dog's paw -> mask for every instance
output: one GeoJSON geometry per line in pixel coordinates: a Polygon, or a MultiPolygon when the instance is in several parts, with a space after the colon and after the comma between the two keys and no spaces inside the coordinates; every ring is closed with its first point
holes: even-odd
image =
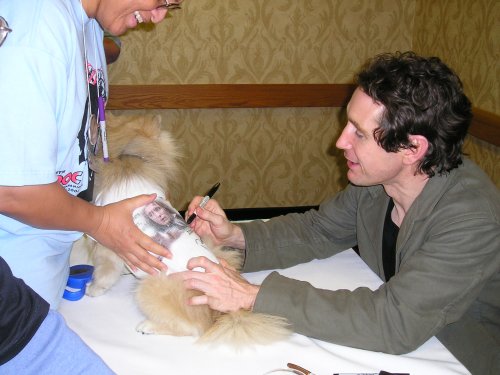
{"type": "Polygon", "coordinates": [[[86,294],[92,297],[96,297],[100,296],[104,294],[115,285],[119,278],[121,274],[121,272],[115,269],[111,272],[106,273],[107,270],[102,267],[94,271],[93,280],[87,285],[86,294]]]}
{"type": "Polygon", "coordinates": [[[146,335],[150,335],[157,334],[155,324],[149,320],[144,320],[136,326],[136,331],[139,333],[146,335]]]}
{"type": "Polygon", "coordinates": [[[92,284],[87,285],[85,294],[92,297],[97,297],[102,295],[107,292],[107,290],[110,288],[94,283],[90,283],[92,284]]]}

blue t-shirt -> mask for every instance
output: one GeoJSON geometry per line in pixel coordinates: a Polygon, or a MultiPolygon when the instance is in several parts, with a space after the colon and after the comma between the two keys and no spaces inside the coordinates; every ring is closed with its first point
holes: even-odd
{"type": "MultiPolygon", "coordinates": [[[[106,68],[103,44],[103,32],[96,21],[87,17],[79,0],[40,0],[22,1],[0,0],[1,15],[7,20],[12,31],[0,48],[0,91],[2,95],[0,102],[0,186],[44,185],[57,181],[71,194],[91,199],[91,172],[88,165],[89,97],[91,113],[97,114],[97,93],[107,99],[106,68]]],[[[82,235],[78,232],[37,229],[0,214],[0,255],[7,261],[15,276],[21,278],[56,309],[59,303],[66,283],[69,270],[68,261],[72,243],[82,235]]],[[[53,213],[57,216],[57,206],[53,213]]]]}

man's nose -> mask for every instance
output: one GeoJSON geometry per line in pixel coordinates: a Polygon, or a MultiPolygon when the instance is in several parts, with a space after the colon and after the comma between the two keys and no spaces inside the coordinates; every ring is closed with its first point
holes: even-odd
{"type": "Polygon", "coordinates": [[[349,144],[347,132],[345,127],[343,130],[336,143],[336,147],[340,149],[345,149],[349,148],[349,144]]]}

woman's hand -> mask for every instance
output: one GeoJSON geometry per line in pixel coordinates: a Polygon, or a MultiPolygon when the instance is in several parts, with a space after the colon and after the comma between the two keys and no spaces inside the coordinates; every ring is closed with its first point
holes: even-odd
{"type": "Polygon", "coordinates": [[[135,209],[151,202],[157,197],[154,195],[143,195],[121,201],[101,207],[96,207],[100,212],[100,220],[93,231],[88,233],[92,237],[97,241],[106,247],[112,250],[124,260],[131,269],[135,271],[138,268],[149,274],[154,274],[160,270],[166,270],[166,265],[157,258],[162,257],[172,258],[170,251],[158,244],[151,238],[142,232],[134,223],[132,218],[132,214],[135,209]]]}

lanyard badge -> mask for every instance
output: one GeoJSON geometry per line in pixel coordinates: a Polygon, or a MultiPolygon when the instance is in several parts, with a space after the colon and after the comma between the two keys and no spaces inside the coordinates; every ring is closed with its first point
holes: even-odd
{"type": "Polygon", "coordinates": [[[11,29],[10,29],[8,24],[6,20],[1,16],[0,17],[0,45],[1,47],[3,43],[7,37],[8,33],[9,33],[13,30],[11,29]]]}

